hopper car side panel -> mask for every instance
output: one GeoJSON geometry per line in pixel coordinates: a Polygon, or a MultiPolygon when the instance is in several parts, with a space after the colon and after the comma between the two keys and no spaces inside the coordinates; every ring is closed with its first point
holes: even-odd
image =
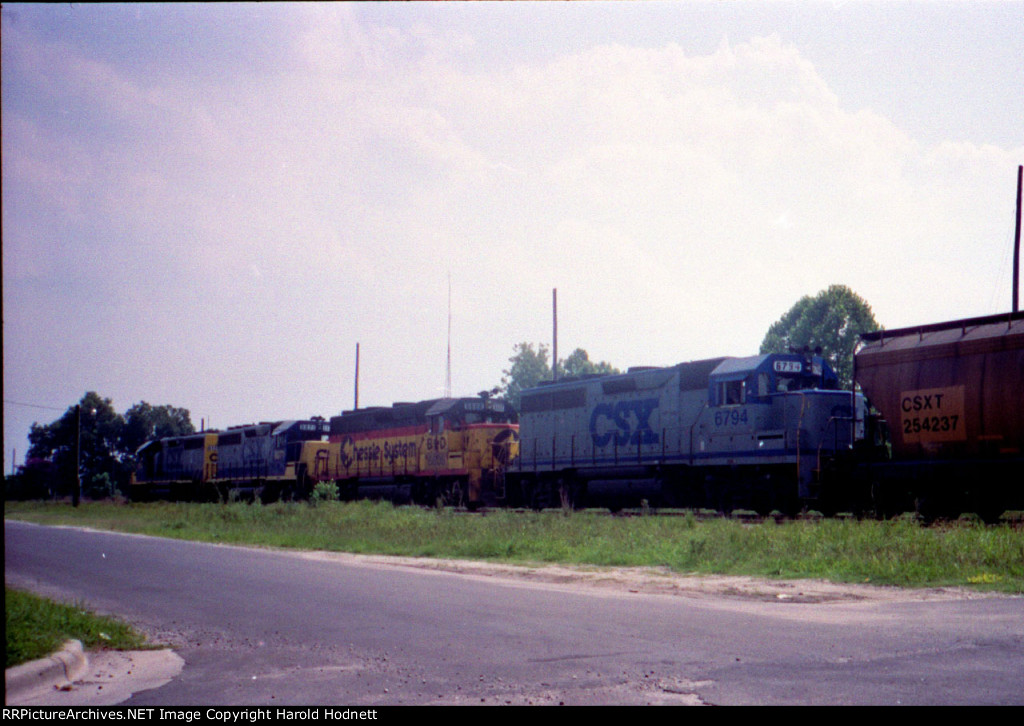
{"type": "Polygon", "coordinates": [[[869,465],[868,473],[882,509],[895,511],[913,507],[933,513],[954,514],[959,511],[976,511],[991,519],[1006,508],[1024,507],[1024,313],[1013,313],[873,333],[862,336],[865,344],[855,357],[856,379],[889,426],[892,450],[892,461],[869,465]]]}

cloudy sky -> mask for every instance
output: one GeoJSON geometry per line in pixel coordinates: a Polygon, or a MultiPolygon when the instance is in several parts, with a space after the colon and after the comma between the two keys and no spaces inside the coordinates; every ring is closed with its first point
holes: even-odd
{"type": "Polygon", "coordinates": [[[4,472],[23,460],[30,423],[52,421],[90,389],[111,398],[120,412],[139,401],[182,406],[216,426],[335,413],[352,406],[356,342],[361,347],[361,405],[440,397],[445,385],[450,275],[453,393],[467,396],[498,384],[516,342],[551,343],[551,289],[558,288],[560,353],[579,347],[620,367],[755,353],[768,327],[802,296],[839,282],[868,300],[879,322],[888,328],[1006,311],[1010,308],[1016,169],[1024,160],[1024,2],[592,3],[2,5],[2,144],[4,472]]]}

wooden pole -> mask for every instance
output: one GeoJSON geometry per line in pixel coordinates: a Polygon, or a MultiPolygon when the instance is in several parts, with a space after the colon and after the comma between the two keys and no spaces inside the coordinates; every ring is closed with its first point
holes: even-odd
{"type": "Polygon", "coordinates": [[[1018,171],[1016,209],[1016,223],[1013,268],[1013,295],[1012,308],[1013,312],[1017,312],[1019,308],[1019,289],[1020,255],[1021,217],[1022,195],[1022,176],[1024,176],[1024,166],[1019,166],[1018,171]]]}
{"type": "Polygon", "coordinates": [[[75,459],[76,463],[75,472],[75,479],[73,484],[72,501],[74,508],[79,506],[81,490],[81,480],[80,463],[81,455],[80,451],[81,433],[81,404],[75,406],[76,414],[76,428],[75,459]]]}
{"type": "Polygon", "coordinates": [[[553,288],[553,361],[552,365],[553,381],[558,381],[558,335],[557,312],[557,288],[553,288]]]}

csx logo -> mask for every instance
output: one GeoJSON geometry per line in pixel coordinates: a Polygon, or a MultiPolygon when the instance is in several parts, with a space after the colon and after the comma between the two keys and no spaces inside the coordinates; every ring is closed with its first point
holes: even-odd
{"type": "Polygon", "coordinates": [[[652,430],[649,420],[651,415],[659,406],[659,398],[631,401],[620,401],[614,404],[604,403],[594,407],[590,421],[590,429],[594,447],[603,447],[609,444],[613,439],[618,446],[659,443],[659,435],[652,430]]]}

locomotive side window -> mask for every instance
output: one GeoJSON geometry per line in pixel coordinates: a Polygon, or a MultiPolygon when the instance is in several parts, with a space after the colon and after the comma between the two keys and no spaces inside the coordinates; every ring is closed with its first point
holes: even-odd
{"type": "Polygon", "coordinates": [[[745,402],[745,381],[741,380],[735,381],[728,381],[720,383],[719,396],[719,400],[722,405],[739,405],[745,402]]]}
{"type": "Polygon", "coordinates": [[[779,375],[777,379],[777,392],[782,393],[792,391],[810,390],[817,388],[817,379],[807,376],[783,376],[779,375]]]}

